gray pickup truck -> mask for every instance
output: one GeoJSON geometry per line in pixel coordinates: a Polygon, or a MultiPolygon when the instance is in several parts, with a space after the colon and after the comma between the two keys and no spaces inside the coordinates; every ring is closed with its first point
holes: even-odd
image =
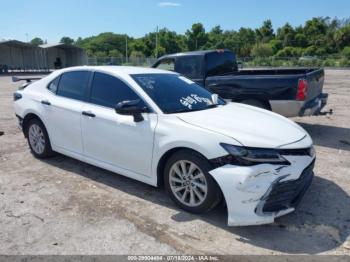
{"type": "Polygon", "coordinates": [[[226,100],[248,104],[276,112],[287,117],[314,115],[320,114],[322,109],[327,103],[328,94],[322,92],[324,80],[324,70],[320,68],[265,69],[245,70],[238,69],[235,54],[228,50],[211,50],[207,51],[201,51],[189,52],[166,55],[158,59],[152,67],[162,69],[172,70],[181,74],[191,79],[226,100]]]}

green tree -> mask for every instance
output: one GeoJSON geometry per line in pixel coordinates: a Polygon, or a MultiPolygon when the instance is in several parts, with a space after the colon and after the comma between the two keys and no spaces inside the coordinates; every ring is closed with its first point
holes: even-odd
{"type": "Polygon", "coordinates": [[[194,23],[189,31],[188,29],[185,34],[187,38],[187,46],[189,51],[197,50],[201,49],[206,43],[208,39],[208,37],[205,31],[204,26],[200,23],[194,23]]]}
{"type": "Polygon", "coordinates": [[[342,55],[348,59],[350,59],[350,46],[346,47],[342,50],[342,55]]]}
{"type": "Polygon", "coordinates": [[[325,44],[327,40],[326,38],[327,26],[326,22],[324,18],[318,17],[320,18],[314,18],[306,22],[304,28],[304,33],[307,37],[308,41],[308,46],[313,45],[317,47],[321,46],[325,44]]]}
{"type": "Polygon", "coordinates": [[[223,31],[219,25],[214,27],[213,27],[209,33],[207,34],[208,36],[208,40],[203,49],[220,49],[225,48],[224,40],[225,34],[223,34],[223,31]]]}
{"type": "Polygon", "coordinates": [[[60,43],[67,44],[74,44],[74,39],[73,39],[69,37],[65,37],[67,36],[63,37],[62,37],[60,41],[60,43]]]}
{"type": "Polygon", "coordinates": [[[37,37],[33,38],[30,42],[32,44],[36,46],[38,46],[44,44],[44,42],[41,38],[37,37]]]}
{"type": "Polygon", "coordinates": [[[176,53],[182,51],[184,43],[183,43],[181,38],[177,35],[177,33],[173,31],[169,31],[168,29],[164,28],[158,31],[158,39],[159,47],[163,47],[158,50],[158,56],[163,55],[162,48],[164,48],[164,52],[169,54],[172,53],[176,53]]]}
{"type": "Polygon", "coordinates": [[[147,57],[158,56],[165,54],[203,49],[217,49],[226,48],[232,50],[240,57],[253,55],[265,56],[264,57],[273,55],[281,57],[286,56],[296,57],[301,55],[322,56],[333,54],[342,54],[344,57],[344,48],[350,46],[350,19],[345,20],[333,19],[326,17],[317,17],[306,21],[304,25],[294,27],[287,23],[281,27],[276,29],[276,35],[274,32],[271,20],[264,21],[261,27],[255,29],[242,27],[238,31],[234,30],[223,30],[219,25],[214,26],[208,33],[201,23],[195,23],[191,27],[185,34],[179,34],[164,28],[160,29],[158,33],[151,32],[137,39],[120,34],[108,32],[94,36],[85,38],[80,37],[75,41],[75,45],[85,49],[89,56],[115,56],[118,54],[125,56],[126,48],[126,38],[128,43],[128,56],[134,51],[147,57]]]}
{"type": "Polygon", "coordinates": [[[274,39],[274,32],[271,20],[269,19],[265,21],[264,20],[262,27],[261,27],[257,29],[256,30],[257,39],[261,42],[265,43],[269,42],[273,37],[274,39]]]}
{"type": "Polygon", "coordinates": [[[109,58],[110,57],[117,58],[122,58],[124,57],[122,53],[118,50],[116,49],[112,49],[114,50],[110,50],[108,53],[109,58]]]}
{"type": "Polygon", "coordinates": [[[294,28],[288,23],[285,24],[285,25],[277,30],[277,34],[276,37],[277,39],[282,41],[283,47],[289,46],[293,46],[294,45],[295,37],[296,34],[294,28]]]}
{"type": "Polygon", "coordinates": [[[299,33],[295,35],[295,36],[294,46],[302,47],[306,47],[308,44],[307,38],[303,33],[299,33]]]}
{"type": "Polygon", "coordinates": [[[283,48],[283,42],[281,40],[273,39],[269,42],[269,44],[272,49],[274,54],[276,53],[283,48]]]}
{"type": "Polygon", "coordinates": [[[334,37],[335,42],[337,47],[340,49],[348,45],[350,45],[350,25],[348,25],[344,27],[339,29],[335,34],[334,37]]]}

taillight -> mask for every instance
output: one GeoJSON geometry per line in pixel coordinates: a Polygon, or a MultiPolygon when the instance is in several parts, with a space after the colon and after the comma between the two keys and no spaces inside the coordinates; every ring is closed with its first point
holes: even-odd
{"type": "Polygon", "coordinates": [[[297,92],[296,99],[300,101],[301,101],[305,100],[307,92],[308,84],[306,79],[299,79],[297,92]]]}

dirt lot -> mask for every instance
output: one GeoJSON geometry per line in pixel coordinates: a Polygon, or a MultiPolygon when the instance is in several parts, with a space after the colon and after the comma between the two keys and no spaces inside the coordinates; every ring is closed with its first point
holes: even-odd
{"type": "Polygon", "coordinates": [[[340,70],[331,70],[326,72],[325,91],[330,94],[329,103],[326,109],[332,108],[335,114],[331,116],[308,117],[294,119],[310,133],[316,146],[317,158],[314,182],[297,211],[279,219],[274,224],[263,226],[229,228],[226,224],[226,212],[223,205],[210,213],[202,216],[191,215],[176,208],[163,191],[152,187],[60,155],[48,160],[42,161],[33,158],[29,151],[26,141],[18,128],[12,107],[12,94],[17,86],[10,82],[10,77],[0,77],[0,130],[6,133],[0,137],[0,254],[174,254],[178,253],[203,254],[277,254],[281,253],[302,254],[350,254],[350,71],[340,70]]]}

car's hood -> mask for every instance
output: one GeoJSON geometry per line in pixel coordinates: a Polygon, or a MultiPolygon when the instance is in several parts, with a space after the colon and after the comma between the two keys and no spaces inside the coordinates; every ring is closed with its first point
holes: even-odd
{"type": "Polygon", "coordinates": [[[213,131],[230,137],[236,140],[246,147],[256,147],[273,148],[280,147],[298,141],[309,135],[301,127],[292,121],[284,117],[269,111],[246,105],[235,103],[231,103],[224,106],[220,106],[216,108],[205,110],[186,113],[177,114],[178,118],[192,125],[213,131]]]}

